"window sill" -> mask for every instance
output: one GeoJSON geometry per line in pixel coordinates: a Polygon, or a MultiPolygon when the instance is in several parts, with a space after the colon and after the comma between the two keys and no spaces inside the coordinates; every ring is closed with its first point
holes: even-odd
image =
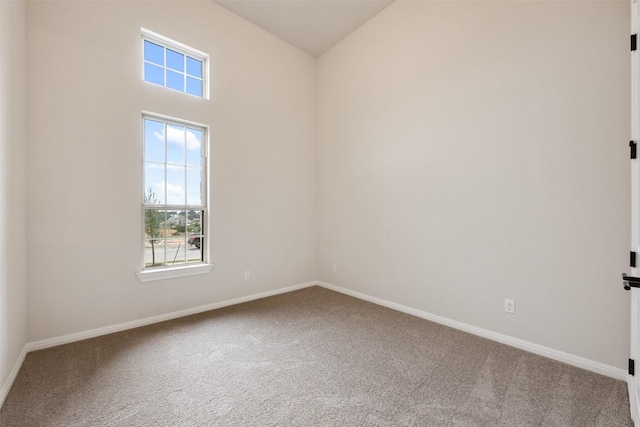
{"type": "Polygon", "coordinates": [[[214,265],[212,264],[199,264],[197,265],[182,267],[160,269],[152,270],[145,270],[135,274],[141,282],[147,282],[167,279],[183,277],[210,273],[214,265]]]}

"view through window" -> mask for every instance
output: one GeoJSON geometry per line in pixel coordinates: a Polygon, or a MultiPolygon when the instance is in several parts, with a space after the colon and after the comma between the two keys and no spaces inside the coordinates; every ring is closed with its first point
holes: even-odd
{"type": "Polygon", "coordinates": [[[199,97],[205,97],[205,91],[206,83],[205,74],[208,56],[203,53],[155,33],[143,29],[142,33],[144,41],[143,54],[143,65],[145,81],[199,97]]]}
{"type": "Polygon", "coordinates": [[[206,186],[206,128],[146,115],[142,118],[144,122],[144,200],[143,204],[144,226],[144,268],[150,268],[185,265],[206,262],[205,232],[207,213],[206,186]]]}

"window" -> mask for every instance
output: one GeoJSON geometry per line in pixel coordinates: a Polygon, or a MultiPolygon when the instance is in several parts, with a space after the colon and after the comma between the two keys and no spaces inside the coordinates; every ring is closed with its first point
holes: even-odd
{"type": "Polygon", "coordinates": [[[190,266],[207,262],[207,241],[205,232],[207,225],[207,193],[206,189],[207,157],[207,127],[162,117],[143,114],[144,142],[144,194],[142,207],[144,238],[144,269],[148,270],[190,266]]]}
{"type": "Polygon", "coordinates": [[[207,87],[208,55],[148,30],[142,28],[143,44],[143,73],[145,81],[202,98],[208,98],[206,91],[207,87]]]}

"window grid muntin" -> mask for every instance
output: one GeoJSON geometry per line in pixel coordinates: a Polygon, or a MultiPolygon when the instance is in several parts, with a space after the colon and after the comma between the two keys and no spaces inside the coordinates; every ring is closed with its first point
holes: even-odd
{"type": "MultiPolygon", "coordinates": [[[[143,270],[151,269],[157,270],[175,267],[175,261],[169,262],[167,250],[169,211],[184,212],[185,218],[185,228],[183,240],[185,251],[183,266],[207,263],[208,257],[208,244],[206,240],[205,231],[207,226],[208,210],[208,203],[206,179],[208,166],[207,158],[208,146],[208,127],[185,121],[181,121],[160,116],[143,113],[143,164],[155,164],[164,166],[164,203],[154,204],[148,204],[143,197],[143,270]],[[163,124],[164,163],[153,161],[146,161],[146,152],[147,136],[146,129],[147,121],[150,121],[163,124]],[[184,178],[185,182],[184,197],[185,204],[168,204],[167,180],[167,164],[184,168],[184,178]],[[184,164],[168,163],[168,129],[169,125],[183,128],[184,164]],[[164,218],[162,230],[162,239],[146,237],[146,211],[159,211],[164,211],[164,218]],[[200,168],[200,197],[201,205],[187,204],[188,199],[187,190],[188,182],[187,173],[189,168],[200,168]],[[195,166],[188,164],[187,147],[187,140],[189,129],[200,133],[200,166],[195,166]],[[146,243],[151,240],[164,241],[163,256],[163,263],[148,266],[144,258],[145,254],[146,243]],[[200,232],[195,235],[188,235],[188,211],[199,211],[199,220],[200,232]],[[190,237],[199,237],[200,241],[199,261],[190,261],[188,253],[188,241],[190,237]]],[[[148,187],[146,173],[143,179],[144,185],[143,192],[145,196],[148,187]]]]}
{"type": "Polygon", "coordinates": [[[209,56],[205,53],[143,28],[141,28],[143,44],[143,80],[149,83],[159,85],[158,83],[152,82],[145,79],[144,70],[144,64],[149,64],[163,69],[164,83],[162,86],[176,91],[200,98],[208,99],[208,66],[209,56]],[[160,65],[150,61],[147,61],[144,55],[144,41],[146,41],[162,48],[164,65],[160,65]],[[184,73],[169,67],[167,63],[167,49],[183,55],[184,67],[184,73]],[[167,70],[169,70],[183,75],[183,80],[184,90],[180,91],[171,87],[167,86],[167,70]],[[187,72],[187,57],[193,60],[200,62],[200,72],[203,77],[198,77],[187,72]],[[200,86],[202,94],[198,95],[187,92],[187,78],[191,78],[197,80],[202,84],[200,86]]]}
{"type": "MultiPolygon", "coordinates": [[[[162,68],[163,72],[163,87],[193,96],[201,98],[205,98],[204,93],[204,79],[191,74],[186,69],[186,64],[187,58],[193,59],[201,63],[203,77],[204,75],[204,62],[198,59],[183,54],[184,60],[185,71],[183,72],[170,67],[167,64],[166,55],[167,47],[163,47],[165,59],[164,57],[165,65],[160,65],[150,61],[143,59],[143,63],[148,64],[155,67],[162,68]],[[183,90],[179,90],[175,88],[168,86],[168,71],[181,75],[183,82],[183,90]],[[187,91],[187,84],[188,78],[199,81],[201,84],[202,95],[197,95],[187,91]]],[[[160,86],[160,84],[145,79],[145,82],[152,83],[160,86]]]]}
{"type": "MultiPolygon", "coordinates": [[[[152,206],[144,206],[145,218],[146,216],[146,211],[151,211],[155,210],[164,212],[164,224],[169,220],[168,214],[170,211],[183,212],[185,216],[185,230],[182,244],[184,244],[185,251],[184,262],[177,263],[186,265],[191,264],[206,263],[205,258],[206,254],[205,249],[207,242],[205,234],[206,229],[205,218],[207,214],[206,209],[201,208],[188,209],[178,206],[172,208],[168,208],[152,206]],[[200,238],[199,260],[190,259],[187,250],[189,247],[189,239],[195,237],[200,238]],[[193,234],[189,234],[188,228],[189,224],[188,213],[190,211],[197,212],[199,219],[199,233],[193,234]]],[[[163,230],[164,237],[160,238],[149,238],[145,236],[143,246],[146,247],[146,243],[152,241],[163,242],[163,263],[159,264],[158,263],[147,266],[146,261],[143,261],[144,265],[144,269],[158,269],[172,267],[176,265],[175,256],[170,264],[168,261],[167,243],[168,239],[167,229],[166,225],[163,230]]],[[[181,259],[177,258],[178,262],[181,259]]]]}

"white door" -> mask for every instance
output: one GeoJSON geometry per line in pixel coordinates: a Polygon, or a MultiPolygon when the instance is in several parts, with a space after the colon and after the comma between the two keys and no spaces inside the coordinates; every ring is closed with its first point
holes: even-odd
{"type": "MultiPolygon", "coordinates": [[[[633,35],[638,33],[640,19],[638,3],[640,0],[631,0],[631,32],[632,36],[631,45],[631,125],[631,141],[630,145],[639,142],[640,118],[640,72],[638,58],[638,50],[633,50],[633,35]]],[[[639,166],[640,158],[631,159],[631,205],[632,213],[631,236],[631,251],[636,253],[635,267],[631,267],[630,277],[640,277],[640,212],[639,207],[640,195],[639,166]]],[[[640,283],[629,282],[631,306],[631,360],[638,364],[638,371],[640,371],[640,287],[640,283]]],[[[629,396],[632,419],[636,425],[640,425],[640,382],[638,378],[640,372],[636,372],[636,375],[628,375],[629,396]]],[[[640,153],[640,145],[636,150],[640,153]]]]}

